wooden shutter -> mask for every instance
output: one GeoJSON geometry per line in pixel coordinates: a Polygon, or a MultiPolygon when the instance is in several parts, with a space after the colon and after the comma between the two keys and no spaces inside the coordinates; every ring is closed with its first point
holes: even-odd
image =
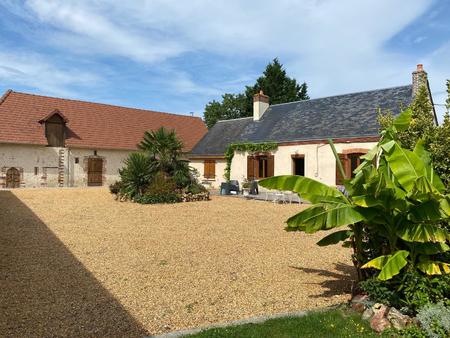
{"type": "Polygon", "coordinates": [[[255,163],[256,161],[254,157],[252,156],[247,156],[247,178],[248,180],[252,180],[256,178],[255,175],[255,163]]]}
{"type": "Polygon", "coordinates": [[[212,179],[215,178],[215,160],[205,160],[204,163],[204,177],[208,179],[212,179]]]}
{"type": "Polygon", "coordinates": [[[45,126],[45,131],[48,143],[49,146],[56,147],[64,147],[64,131],[65,127],[63,119],[59,115],[55,115],[46,121],[45,126]]]}
{"type": "Polygon", "coordinates": [[[268,155],[267,158],[268,163],[267,166],[267,177],[271,177],[274,176],[274,156],[272,155],[268,155]]]}
{"type": "MultiPolygon", "coordinates": [[[[349,171],[348,169],[349,165],[349,161],[348,157],[344,154],[338,154],[340,160],[343,166],[344,171],[346,175],[345,179],[349,177],[349,171]]],[[[341,175],[340,174],[339,168],[337,162],[336,163],[336,185],[343,185],[343,179],[341,175]]]]}

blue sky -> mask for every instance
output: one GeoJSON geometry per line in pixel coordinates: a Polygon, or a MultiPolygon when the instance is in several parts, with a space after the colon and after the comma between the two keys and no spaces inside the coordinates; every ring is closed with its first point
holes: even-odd
{"type": "MultiPolygon", "coordinates": [[[[241,92],[245,85],[253,84],[268,62],[277,56],[290,74],[300,82],[307,81],[311,98],[407,84],[411,83],[411,73],[418,63],[423,63],[429,77],[435,103],[443,104],[445,100],[445,80],[450,77],[450,0],[343,0],[213,1],[193,0],[189,1],[155,0],[116,1],[54,0],[0,0],[0,92],[7,89],[185,114],[192,112],[201,117],[205,103],[221,96],[225,92],[241,92]]],[[[436,107],[441,117],[444,111],[444,107],[436,107]]]]}

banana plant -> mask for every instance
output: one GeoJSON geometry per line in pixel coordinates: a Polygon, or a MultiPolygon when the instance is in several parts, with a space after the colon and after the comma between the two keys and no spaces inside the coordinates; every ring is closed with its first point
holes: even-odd
{"type": "MultiPolygon", "coordinates": [[[[429,153],[425,150],[423,142],[419,141],[413,151],[402,148],[397,138],[397,132],[405,130],[408,126],[411,119],[411,110],[406,110],[397,117],[391,127],[383,131],[377,145],[362,157],[363,163],[354,171],[355,177],[344,181],[346,194],[335,188],[309,178],[300,176],[277,176],[260,181],[260,185],[269,189],[287,190],[297,193],[304,199],[311,202],[311,206],[288,219],[286,230],[310,233],[338,228],[344,228],[327,235],[316,244],[323,246],[343,242],[352,245],[354,252],[354,264],[361,279],[363,275],[361,269],[373,268],[380,271],[377,276],[381,280],[387,280],[399,274],[404,268],[417,269],[428,275],[450,273],[450,263],[435,259],[436,255],[450,250],[449,242],[450,236],[446,229],[440,226],[441,222],[450,218],[450,195],[445,195],[445,187],[433,168],[429,153]],[[382,255],[369,260],[365,250],[364,241],[380,243],[382,255]]],[[[331,140],[329,142],[336,159],[338,168],[343,172],[341,163],[331,140]]]]}

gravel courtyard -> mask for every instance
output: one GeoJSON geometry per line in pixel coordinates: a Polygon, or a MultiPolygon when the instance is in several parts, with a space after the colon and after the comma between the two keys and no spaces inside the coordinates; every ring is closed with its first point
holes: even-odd
{"type": "Polygon", "coordinates": [[[324,234],[287,233],[283,229],[285,220],[303,207],[298,205],[277,205],[268,202],[252,201],[229,197],[213,197],[212,201],[156,206],[116,202],[106,189],[22,189],[0,192],[0,336],[112,336],[143,336],[261,315],[327,306],[348,300],[353,277],[349,250],[336,246],[321,248],[314,245],[324,234]]]}

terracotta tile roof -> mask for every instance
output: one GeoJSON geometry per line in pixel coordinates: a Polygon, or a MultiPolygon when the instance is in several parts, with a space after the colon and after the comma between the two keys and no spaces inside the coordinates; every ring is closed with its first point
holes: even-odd
{"type": "Polygon", "coordinates": [[[38,123],[57,110],[68,120],[66,146],[73,147],[107,149],[119,149],[134,150],[143,137],[145,131],[157,129],[162,126],[175,130],[184,143],[184,151],[190,151],[193,147],[207,132],[207,128],[200,118],[110,105],[58,98],[16,92],[8,90],[0,99],[0,143],[13,143],[46,145],[47,141],[45,137],[44,124],[38,123]]]}

